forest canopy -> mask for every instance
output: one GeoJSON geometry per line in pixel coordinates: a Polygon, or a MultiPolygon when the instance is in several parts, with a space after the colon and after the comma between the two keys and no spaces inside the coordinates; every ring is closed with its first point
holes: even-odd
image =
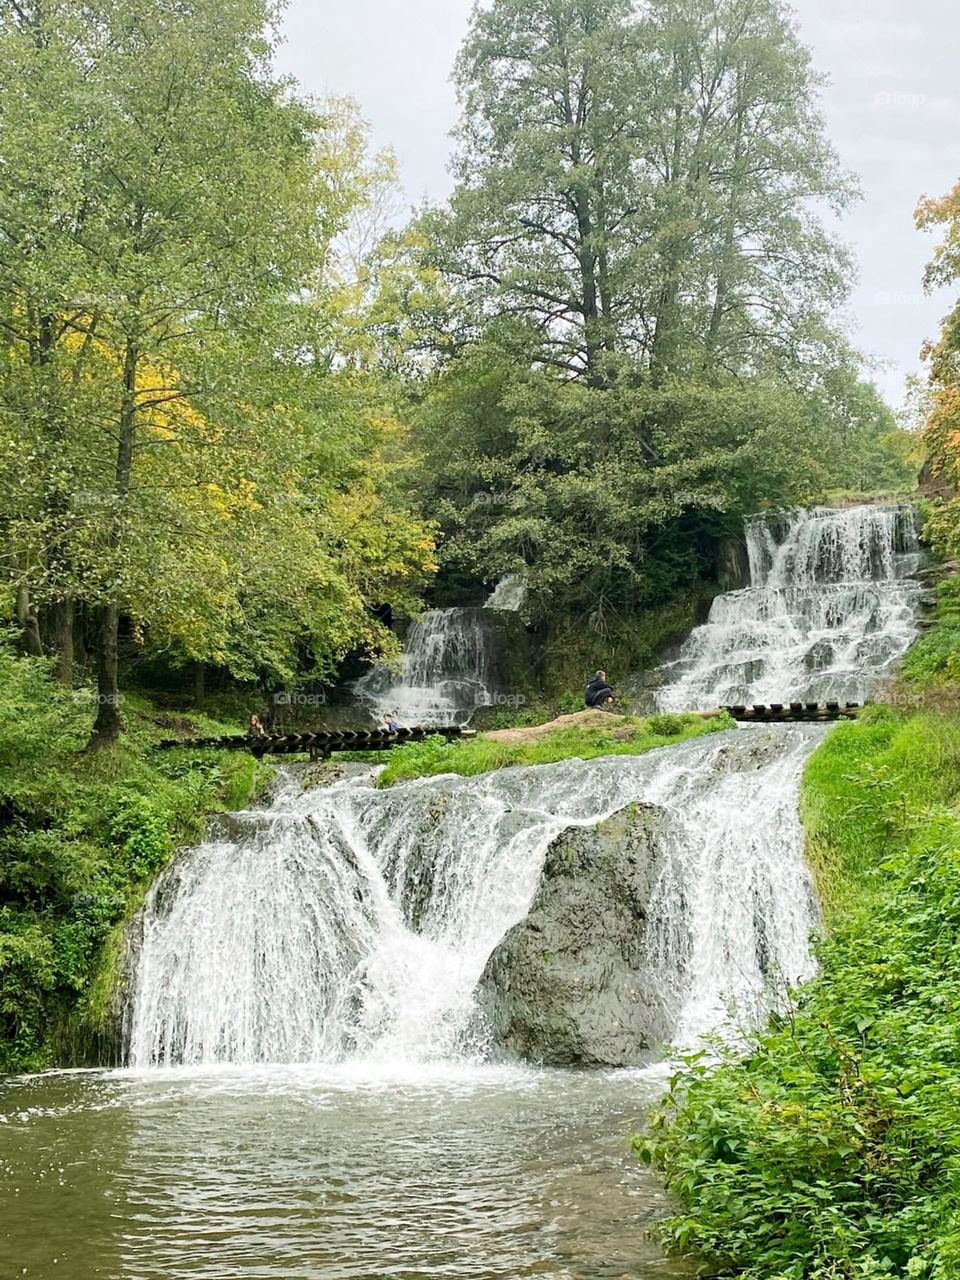
{"type": "Polygon", "coordinates": [[[526,576],[534,618],[570,609],[643,609],[711,572],[718,543],[748,510],[810,500],[832,489],[900,489],[912,479],[909,446],[843,333],[852,263],[824,220],[857,196],[828,141],[816,103],[820,82],[780,0],[498,0],[477,10],[454,72],[462,107],[450,202],[401,219],[394,157],[370,154],[364,123],[351,103],[307,101],[273,69],[277,8],[264,0],[121,1],[94,7],[71,0],[26,1],[0,14],[0,556],[9,622],[28,652],[53,656],[62,682],[97,671],[99,739],[118,733],[118,670],[132,653],[275,687],[299,678],[333,678],[344,658],[390,650],[389,609],[415,614],[436,572],[474,594],[508,572],[526,576]]]}

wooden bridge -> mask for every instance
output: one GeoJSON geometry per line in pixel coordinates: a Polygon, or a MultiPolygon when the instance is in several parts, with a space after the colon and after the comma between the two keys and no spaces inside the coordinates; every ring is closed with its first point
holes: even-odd
{"type": "Polygon", "coordinates": [[[161,750],[183,749],[194,750],[208,749],[242,751],[261,757],[268,755],[283,756],[309,753],[312,757],[326,759],[334,753],[383,751],[438,735],[449,740],[477,737],[476,731],[460,727],[440,728],[418,727],[398,730],[392,733],[386,730],[319,732],[279,735],[266,734],[262,736],[247,735],[187,740],[167,740],[158,744],[161,750]]]}
{"type": "MultiPolygon", "coordinates": [[[[158,744],[161,750],[201,750],[208,749],[249,752],[257,757],[308,754],[313,758],[326,759],[335,753],[378,752],[437,736],[452,740],[476,738],[477,731],[462,727],[416,727],[390,732],[386,730],[315,732],[257,736],[251,735],[218,737],[188,740],[167,740],[158,744]]],[[[856,718],[862,708],[857,704],[814,704],[794,703],[723,707],[736,720],[743,723],[826,722],[856,718]]],[[[720,712],[710,712],[703,715],[715,715],[720,712]]]]}
{"type": "Polygon", "coordinates": [[[762,704],[750,707],[742,706],[731,706],[724,708],[736,721],[744,723],[771,722],[830,722],[842,719],[856,719],[862,709],[860,704],[848,703],[844,705],[833,702],[823,704],[814,703],[762,704]]]}

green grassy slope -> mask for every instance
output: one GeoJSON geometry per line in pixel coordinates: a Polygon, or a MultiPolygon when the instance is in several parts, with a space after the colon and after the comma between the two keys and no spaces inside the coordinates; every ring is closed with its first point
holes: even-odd
{"type": "Polygon", "coordinates": [[[591,759],[601,756],[637,754],[692,738],[735,727],[726,714],[707,721],[698,716],[661,714],[645,718],[635,717],[611,718],[609,727],[591,728],[562,728],[539,737],[509,742],[483,736],[473,739],[449,742],[439,736],[393,750],[379,781],[380,787],[420,777],[447,774],[471,776],[509,767],[550,764],[566,759],[591,759]]]}

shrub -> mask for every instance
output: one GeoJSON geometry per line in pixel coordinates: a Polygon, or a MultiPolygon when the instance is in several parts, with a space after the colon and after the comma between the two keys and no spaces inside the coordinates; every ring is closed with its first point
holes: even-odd
{"type": "Polygon", "coordinates": [[[677,737],[682,735],[689,729],[691,722],[691,717],[679,714],[659,713],[648,717],[646,722],[648,730],[654,735],[664,737],[677,737]]]}
{"type": "MultiPolygon", "coordinates": [[[[64,690],[52,681],[48,662],[18,657],[0,645],[0,1071],[38,1069],[63,1061],[60,1047],[67,1025],[96,1014],[89,993],[97,991],[101,1006],[108,1004],[110,984],[99,977],[114,962],[116,937],[156,872],[166,864],[177,845],[199,839],[207,811],[246,804],[266,773],[251,757],[213,753],[153,753],[155,742],[167,735],[148,701],[129,694],[124,707],[130,730],[117,745],[90,755],[84,752],[94,713],[93,699],[64,690]]],[[[226,726],[196,726],[206,732],[223,732],[226,726]]],[[[75,1040],[84,1043],[82,1025],[75,1040]]]]}

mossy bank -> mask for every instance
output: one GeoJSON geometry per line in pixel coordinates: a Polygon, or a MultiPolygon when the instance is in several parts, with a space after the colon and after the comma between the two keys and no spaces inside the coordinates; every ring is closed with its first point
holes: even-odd
{"type": "Polygon", "coordinates": [[[239,730],[198,715],[165,715],[144,698],[125,693],[121,707],[128,728],[118,745],[92,752],[85,750],[96,709],[90,691],[67,691],[53,681],[47,661],[20,657],[0,646],[0,986],[0,1071],[25,1071],[113,1058],[116,1048],[109,1039],[109,1009],[124,926],[154,877],[180,847],[200,839],[208,813],[242,807],[263,787],[270,770],[244,754],[155,752],[156,743],[176,732],[207,734],[239,730]]]}

